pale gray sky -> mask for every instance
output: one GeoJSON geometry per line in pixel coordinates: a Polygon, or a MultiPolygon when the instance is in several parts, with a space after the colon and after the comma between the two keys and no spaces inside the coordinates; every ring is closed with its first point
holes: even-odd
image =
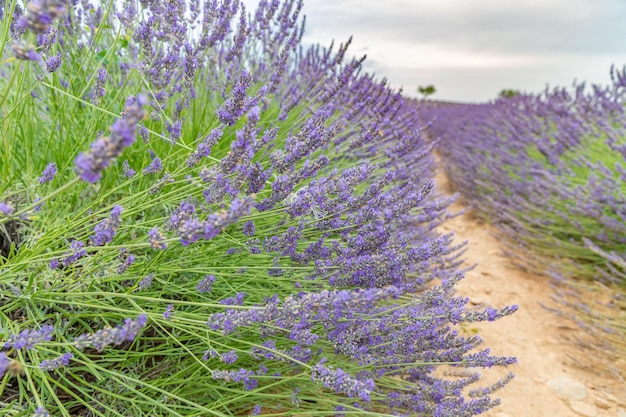
{"type": "MultiPolygon", "coordinates": [[[[621,68],[626,64],[626,0],[304,0],[304,14],[308,15],[304,43],[328,45],[332,39],[342,43],[353,34],[352,55],[368,55],[364,68],[380,77],[386,77],[394,88],[403,86],[406,94],[416,96],[416,86],[434,84],[437,90],[435,98],[459,101],[486,101],[496,97],[499,91],[508,88],[537,93],[547,86],[570,86],[575,79],[591,83],[608,84],[611,63],[621,68]]],[[[243,0],[249,9],[255,7],[257,0],[243,0]]]]}

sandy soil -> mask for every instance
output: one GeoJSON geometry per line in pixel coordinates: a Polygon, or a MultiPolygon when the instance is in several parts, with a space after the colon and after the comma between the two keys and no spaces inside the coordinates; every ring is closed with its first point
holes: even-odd
{"type": "MultiPolygon", "coordinates": [[[[582,348],[574,340],[585,337],[576,324],[545,309],[540,304],[555,305],[551,298],[552,290],[546,277],[534,276],[514,268],[507,258],[503,256],[500,243],[494,236],[494,229],[476,218],[470,212],[447,221],[441,228],[442,232],[454,231],[457,241],[469,240],[469,249],[465,255],[468,265],[478,263],[477,267],[469,272],[459,286],[459,294],[469,297],[471,304],[477,307],[485,306],[500,307],[517,303],[521,307],[515,314],[493,323],[482,323],[465,330],[479,333],[494,355],[516,356],[519,363],[510,369],[517,377],[495,396],[501,398],[503,404],[484,415],[491,417],[566,417],[571,416],[626,417],[626,386],[615,376],[584,365],[593,357],[601,353],[582,348]]],[[[436,179],[438,190],[452,194],[445,174],[440,173],[436,179]]],[[[502,368],[483,372],[485,382],[493,381],[506,373],[502,368]]],[[[451,210],[456,213],[463,208],[463,204],[457,201],[451,210]]]]}

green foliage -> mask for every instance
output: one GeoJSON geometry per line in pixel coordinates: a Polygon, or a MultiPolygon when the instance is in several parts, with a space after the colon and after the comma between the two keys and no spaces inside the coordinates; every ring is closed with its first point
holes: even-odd
{"type": "Polygon", "coordinates": [[[434,85],[427,85],[425,86],[419,86],[417,89],[418,92],[423,95],[424,99],[436,93],[436,89],[434,85]]]}
{"type": "Polygon", "coordinates": [[[499,92],[498,97],[503,98],[509,98],[517,96],[521,94],[520,90],[510,89],[504,89],[499,92]]]}

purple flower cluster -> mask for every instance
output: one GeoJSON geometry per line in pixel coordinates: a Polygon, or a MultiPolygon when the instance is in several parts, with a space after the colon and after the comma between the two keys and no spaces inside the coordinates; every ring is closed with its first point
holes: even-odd
{"type": "Polygon", "coordinates": [[[211,291],[212,285],[215,282],[216,278],[214,275],[208,275],[203,278],[203,279],[199,281],[196,287],[196,290],[201,293],[206,293],[211,291]]]}
{"type": "Polygon", "coordinates": [[[44,33],[48,31],[53,21],[63,15],[65,11],[65,2],[62,0],[31,0],[28,4],[26,13],[27,27],[35,33],[44,33]]]}
{"type": "Polygon", "coordinates": [[[40,369],[47,371],[51,371],[59,368],[68,365],[70,361],[73,357],[73,353],[66,353],[54,359],[43,360],[39,365],[40,369]]]}
{"type": "Polygon", "coordinates": [[[226,364],[232,364],[236,362],[238,358],[238,356],[235,351],[231,350],[231,351],[225,353],[221,355],[220,356],[220,361],[224,362],[226,364]]]}
{"type": "Polygon", "coordinates": [[[16,59],[21,60],[26,60],[39,62],[42,58],[41,55],[36,52],[35,51],[32,45],[30,45],[23,41],[17,41],[13,43],[11,48],[14,55],[16,59]]]}
{"type": "Polygon", "coordinates": [[[65,256],[59,259],[52,259],[49,264],[51,269],[56,269],[60,266],[66,267],[74,263],[87,255],[86,249],[84,249],[85,243],[79,240],[75,240],[70,243],[70,250],[64,253],[65,256]]]}
{"type": "Polygon", "coordinates": [[[120,259],[121,263],[116,269],[117,274],[122,274],[127,271],[127,270],[134,262],[136,258],[133,254],[129,253],[126,249],[122,248],[121,250],[120,248],[120,254],[118,258],[120,259]]]}
{"type": "Polygon", "coordinates": [[[147,167],[142,170],[143,174],[157,173],[162,171],[162,163],[160,158],[156,157],[155,157],[147,167]]]}
{"type": "Polygon", "coordinates": [[[172,315],[175,313],[174,309],[174,305],[170,304],[168,305],[167,305],[165,310],[162,315],[163,319],[168,320],[170,320],[172,315]]]}
{"type": "Polygon", "coordinates": [[[362,380],[358,380],[339,368],[335,369],[326,366],[322,363],[319,363],[313,367],[311,375],[312,380],[322,383],[325,387],[330,388],[339,393],[343,393],[352,398],[359,398],[365,401],[369,402],[371,393],[375,390],[375,385],[373,379],[369,378],[362,380]]]}
{"type": "Polygon", "coordinates": [[[3,349],[32,349],[37,344],[42,342],[51,340],[54,330],[54,326],[47,325],[38,330],[24,330],[17,334],[10,335],[8,339],[4,342],[3,349]]]}
{"type": "Polygon", "coordinates": [[[90,239],[91,243],[96,246],[102,246],[112,241],[121,222],[120,215],[122,211],[122,207],[116,204],[111,211],[110,216],[99,223],[94,228],[94,235],[90,239]]]}
{"type": "Polygon", "coordinates": [[[143,278],[138,284],[140,289],[145,289],[150,288],[154,280],[154,275],[155,274],[151,273],[150,274],[143,278]]]}
{"type": "MultiPolygon", "coordinates": [[[[12,29],[16,38],[24,34],[27,29],[38,35],[38,46],[43,50],[47,49],[55,40],[55,31],[50,29],[55,20],[62,16],[65,11],[65,2],[62,0],[32,0],[28,2],[26,13],[20,16],[21,9],[17,5],[14,14],[14,19],[12,25],[12,29]]],[[[35,47],[21,39],[17,39],[13,43],[11,48],[14,55],[18,60],[42,61],[42,55],[35,51],[35,47]]],[[[46,60],[46,65],[49,72],[55,72],[61,62],[60,56],[56,55],[46,60]]]]}
{"type": "Polygon", "coordinates": [[[180,206],[170,217],[169,227],[177,232],[183,245],[186,246],[201,239],[209,240],[214,238],[227,227],[239,220],[239,218],[248,214],[252,208],[254,200],[252,196],[247,196],[241,199],[235,199],[231,201],[229,208],[209,215],[206,220],[199,221],[196,215],[196,208],[194,204],[188,201],[181,202],[180,206]]]}
{"type": "Polygon", "coordinates": [[[520,95],[480,105],[455,105],[426,109],[424,117],[436,116],[438,121],[433,125],[432,134],[442,139],[441,153],[453,185],[463,192],[482,215],[496,219],[504,235],[529,257],[537,270],[556,270],[558,274],[571,275],[573,271],[555,258],[571,259],[582,267],[575,275],[612,282],[621,281],[605,263],[594,270],[583,267],[591,254],[584,239],[605,251],[626,247],[626,226],[626,190],[623,186],[626,158],[619,137],[626,126],[626,113],[622,105],[625,93],[620,84],[619,71],[613,71],[614,85],[603,88],[595,86],[589,91],[581,84],[573,91],[557,89],[538,95],[520,95]]]}
{"type": "Polygon", "coordinates": [[[9,202],[9,204],[1,202],[0,203],[0,213],[4,214],[2,215],[8,217],[12,215],[14,213],[15,209],[9,202]]]}
{"type": "Polygon", "coordinates": [[[115,328],[108,326],[92,334],[82,334],[74,340],[74,344],[77,348],[82,350],[90,345],[101,351],[106,347],[110,345],[119,345],[126,341],[133,341],[141,331],[147,325],[147,316],[142,314],[135,319],[126,318],[123,325],[119,325],[115,328]]]}
{"type": "Polygon", "coordinates": [[[49,417],[50,415],[49,411],[44,407],[38,407],[33,415],[33,417],[49,417]]]}
{"type": "Polygon", "coordinates": [[[147,102],[146,96],[140,95],[135,99],[129,99],[122,118],[118,119],[110,128],[111,134],[107,137],[102,136],[92,143],[89,153],[81,153],[76,159],[76,170],[80,178],[84,181],[92,183],[96,183],[100,178],[103,170],[109,166],[112,159],[117,157],[122,153],[123,149],[134,143],[136,135],[137,125],[143,118],[145,114],[143,107],[147,102]]]}
{"type": "Polygon", "coordinates": [[[39,179],[39,183],[42,184],[52,181],[57,173],[57,166],[55,163],[51,163],[47,165],[47,166],[42,173],[42,174],[39,179]]]}
{"type": "Polygon", "coordinates": [[[9,367],[10,361],[10,360],[6,355],[4,352],[0,352],[0,378],[2,378],[6,372],[9,367]]]}
{"type": "Polygon", "coordinates": [[[153,250],[163,250],[167,248],[167,244],[164,242],[165,238],[159,230],[157,226],[149,231],[148,235],[150,244],[153,250]]]}
{"type": "Polygon", "coordinates": [[[124,176],[128,178],[132,178],[136,173],[136,171],[131,168],[127,160],[124,160],[123,165],[123,172],[124,176]]]}
{"type": "Polygon", "coordinates": [[[250,391],[254,389],[258,386],[258,379],[255,378],[255,373],[251,371],[241,367],[238,371],[232,371],[214,370],[212,373],[212,378],[215,380],[231,381],[239,383],[242,383],[245,390],[250,391]]]}
{"type": "Polygon", "coordinates": [[[60,54],[59,54],[51,56],[47,61],[46,59],[46,70],[50,73],[55,73],[62,63],[62,58],[60,54]]]}

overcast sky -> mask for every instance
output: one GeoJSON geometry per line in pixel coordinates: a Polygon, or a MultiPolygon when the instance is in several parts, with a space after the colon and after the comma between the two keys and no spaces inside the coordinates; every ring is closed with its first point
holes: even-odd
{"type": "MultiPolygon", "coordinates": [[[[394,88],[403,86],[406,94],[417,96],[417,86],[432,84],[438,89],[434,98],[459,101],[487,101],[496,97],[499,91],[508,88],[531,92],[540,92],[547,86],[570,86],[575,79],[591,83],[608,84],[611,63],[622,68],[626,63],[626,0],[304,0],[304,10],[307,20],[304,42],[328,45],[333,38],[339,43],[353,35],[352,54],[360,56],[367,53],[365,68],[379,77],[386,77],[394,88]]],[[[255,8],[256,0],[243,0],[249,8],[255,8]]]]}

